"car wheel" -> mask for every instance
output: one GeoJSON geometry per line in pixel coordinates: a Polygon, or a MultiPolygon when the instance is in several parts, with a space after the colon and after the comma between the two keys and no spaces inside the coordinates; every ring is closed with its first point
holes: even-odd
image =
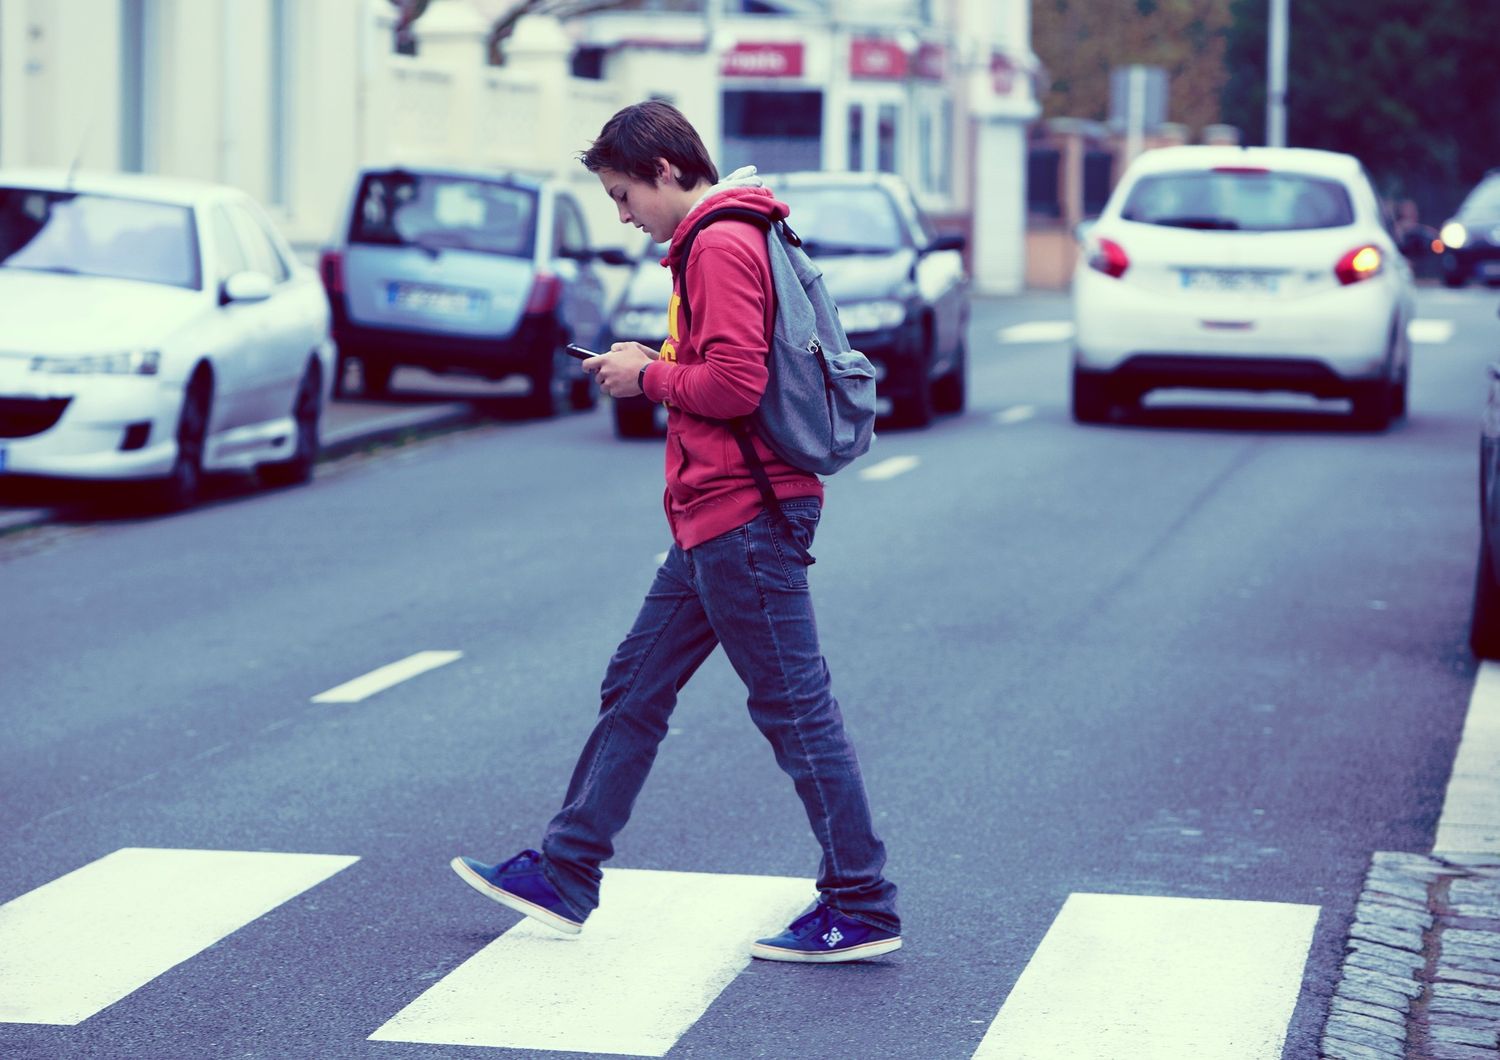
{"type": "Polygon", "coordinates": [[[1072,372],[1071,405],[1072,418],[1079,423],[1102,423],[1109,420],[1114,405],[1109,383],[1102,373],[1091,372],[1075,365],[1072,372]]]}
{"type": "Polygon", "coordinates": [[[965,345],[960,344],[957,350],[954,369],[937,381],[934,389],[933,404],[936,411],[943,413],[962,413],[966,407],[967,373],[967,353],[965,345]]]}
{"type": "Polygon", "coordinates": [[[288,460],[264,465],[260,468],[261,479],[270,486],[288,486],[306,483],[312,479],[320,446],[319,425],[322,412],[321,374],[317,362],[312,362],[305,371],[294,403],[293,414],[296,425],[296,439],[294,455],[288,460]]]}
{"type": "Polygon", "coordinates": [[[350,362],[353,358],[341,348],[337,351],[332,388],[332,397],[337,398],[347,397],[348,392],[346,381],[350,362]]]}
{"type": "Polygon", "coordinates": [[[639,438],[652,437],[658,433],[656,418],[656,406],[646,399],[639,397],[620,398],[613,401],[615,433],[621,438],[639,438]]]}
{"type": "Polygon", "coordinates": [[[527,402],[530,413],[537,418],[550,418],[558,414],[562,406],[562,392],[567,388],[567,380],[563,374],[564,366],[558,362],[566,355],[554,350],[545,359],[544,365],[533,372],[530,378],[531,392],[527,402]]]}
{"type": "Polygon", "coordinates": [[[1362,384],[1351,394],[1351,414],[1356,427],[1371,431],[1383,431],[1388,427],[1393,413],[1393,388],[1387,380],[1362,384]]]}
{"type": "Polygon", "coordinates": [[[1392,417],[1398,420],[1403,419],[1407,416],[1409,381],[1409,368],[1403,368],[1399,377],[1391,386],[1390,406],[1392,417]]]}
{"type": "Polygon", "coordinates": [[[1467,273],[1452,255],[1447,255],[1442,258],[1441,280],[1444,285],[1451,288],[1456,288],[1464,286],[1468,278],[1467,273]]]}
{"type": "Polygon", "coordinates": [[[1481,539],[1477,564],[1470,629],[1470,645],[1473,652],[1479,658],[1500,658],[1500,587],[1496,583],[1496,576],[1488,548],[1481,539]]]}
{"type": "Polygon", "coordinates": [[[574,379],[569,386],[569,406],[575,411],[584,411],[594,409],[598,402],[598,389],[596,379],[590,374],[581,379],[574,379]]]}
{"type": "Polygon", "coordinates": [[[189,507],[197,500],[203,477],[203,460],[212,404],[212,377],[206,369],[200,368],[193,376],[186,389],[176,434],[177,452],[172,470],[167,478],[153,485],[152,507],[164,512],[180,511],[189,507]]]}
{"type": "Polygon", "coordinates": [[[361,396],[375,399],[387,397],[394,366],[388,362],[361,357],[361,396]]]}

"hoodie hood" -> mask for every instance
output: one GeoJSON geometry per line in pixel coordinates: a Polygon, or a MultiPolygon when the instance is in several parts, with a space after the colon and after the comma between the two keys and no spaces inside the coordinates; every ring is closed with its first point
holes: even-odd
{"type": "Polygon", "coordinates": [[[711,210],[728,207],[752,209],[774,221],[789,216],[789,207],[777,199],[756,174],[756,166],[747,166],[735,171],[710,188],[679,224],[672,235],[669,251],[662,264],[671,267],[676,267],[680,241],[700,218],[711,210]]]}

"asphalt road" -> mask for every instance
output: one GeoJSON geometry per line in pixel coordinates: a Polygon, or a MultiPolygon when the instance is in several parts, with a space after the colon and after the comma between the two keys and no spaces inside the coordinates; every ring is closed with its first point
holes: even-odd
{"type": "MultiPolygon", "coordinates": [[[[884,429],[866,465],[831,478],[812,576],[825,649],[901,890],[907,947],[880,962],[827,969],[755,963],[739,971],[670,1049],[670,1057],[971,1057],[1071,894],[1133,895],[1316,907],[1283,1056],[1312,1057],[1370,853],[1429,850],[1475,669],[1465,642],[1475,543],[1475,456],[1485,363],[1498,347],[1495,292],[1423,290],[1420,316],[1453,323],[1451,337],[1417,347],[1409,419],[1382,436],[1352,431],[1334,406],[1254,401],[1237,408],[1171,396],[1126,424],[1082,429],[1068,419],[1066,339],[1058,329],[1000,330],[1067,319],[1066,301],[1043,296],[975,303],[970,411],[918,433],[884,429]]],[[[668,542],[660,505],[660,443],[615,441],[605,410],[548,422],[502,422],[324,466],[311,487],[268,493],[232,491],[185,515],[49,526],[0,537],[4,741],[0,741],[0,903],[22,896],[122,848],[287,852],[359,859],[72,1027],[7,1022],[0,988],[0,1057],[475,1057],[549,1054],[366,1039],[518,920],[463,888],[446,866],[456,852],[496,859],[538,841],[597,709],[597,683],[668,542]],[[356,703],[314,703],[312,697],[385,665],[429,649],[463,656],[356,703]]],[[[614,865],[675,872],[812,877],[817,857],[798,803],[746,716],[737,679],[717,655],[690,684],[614,865]]],[[[19,982],[14,956],[0,955],[0,986],[19,982]]],[[[80,949],[79,976],[111,959],[80,949]]]]}

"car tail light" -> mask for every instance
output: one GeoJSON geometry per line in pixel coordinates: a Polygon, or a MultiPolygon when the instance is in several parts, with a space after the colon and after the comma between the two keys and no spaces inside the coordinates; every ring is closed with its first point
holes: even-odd
{"type": "Polygon", "coordinates": [[[1349,251],[1338,261],[1334,268],[1335,273],[1341,284],[1346,286],[1376,276],[1383,268],[1383,257],[1379,248],[1373,245],[1365,245],[1349,251]]]}
{"type": "Polygon", "coordinates": [[[326,249],[321,255],[319,269],[326,290],[331,294],[344,294],[343,264],[341,252],[326,249]]]}
{"type": "Polygon", "coordinates": [[[546,314],[555,310],[561,298],[562,290],[562,281],[556,276],[540,272],[535,279],[525,309],[525,314],[546,314]]]}
{"type": "Polygon", "coordinates": [[[1123,276],[1129,266],[1129,259],[1122,247],[1110,239],[1102,238],[1097,241],[1096,249],[1088,258],[1089,267],[1115,278],[1123,276]]]}

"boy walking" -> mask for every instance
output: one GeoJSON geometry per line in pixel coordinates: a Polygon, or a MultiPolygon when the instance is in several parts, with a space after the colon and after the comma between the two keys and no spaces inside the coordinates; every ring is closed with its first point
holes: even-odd
{"type": "Polygon", "coordinates": [[[788,212],[747,168],[722,183],[696,131],[670,103],[651,101],[624,108],[611,119],[581,159],[617,205],[620,219],[672,244],[665,262],[674,273],[668,340],[658,352],[637,343],[621,343],[583,364],[613,398],[644,395],[669,407],[664,505],[674,541],[631,630],[610,661],[601,689],[601,711],[573,773],[562,808],[549,824],[540,847],[493,866],[464,856],[452,860],[454,871],[480,893],[564,932],[577,933],[597,903],[602,869],[647,777],[681,688],[718,644],[747,688],[749,712],[795,786],[822,851],[816,904],[780,933],[753,944],[752,956],[780,961],[839,962],[878,956],[902,946],[893,885],[883,877],[885,847],[876,835],[854,749],[848,741],[819,643],[807,582],[808,555],[824,498],[820,479],[780,460],[758,437],[753,442],[785,518],[773,521],[726,421],[754,412],[768,383],[767,359],[776,309],[765,231],[746,220],[723,219],[703,228],[691,247],[691,267],[680,258],[681,240],[708,210],[731,205],[777,220],[788,212]],[[680,310],[684,293],[692,310],[687,320],[680,310]]]}

